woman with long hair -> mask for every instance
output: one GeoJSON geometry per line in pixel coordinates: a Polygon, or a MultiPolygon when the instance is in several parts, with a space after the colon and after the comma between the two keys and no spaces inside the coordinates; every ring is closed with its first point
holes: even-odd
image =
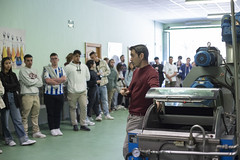
{"type": "Polygon", "coordinates": [[[135,67],[133,63],[131,61],[128,66],[128,69],[125,75],[125,82],[127,87],[130,85],[132,78],[134,70],[135,72],[135,67]]]}
{"type": "Polygon", "coordinates": [[[115,62],[114,59],[110,59],[108,64],[110,69],[110,74],[108,76],[107,91],[108,89],[108,98],[109,112],[113,111],[111,110],[116,110],[116,108],[114,106],[115,97],[114,96],[117,88],[116,88],[117,86],[118,74],[114,66],[115,62]]]}
{"type": "Polygon", "coordinates": [[[120,63],[118,63],[116,67],[118,73],[117,88],[118,92],[117,105],[117,109],[121,109],[124,108],[125,103],[124,105],[123,100],[123,96],[124,95],[120,94],[120,90],[124,87],[126,87],[124,81],[123,71],[122,73],[123,69],[123,65],[120,63]]]}
{"type": "MultiPolygon", "coordinates": [[[[135,67],[133,63],[131,61],[128,66],[128,70],[126,71],[125,78],[126,87],[127,87],[130,85],[132,78],[134,70],[135,72],[135,67]]],[[[129,104],[129,97],[125,97],[125,108],[128,108],[129,104]]]]}
{"type": "Polygon", "coordinates": [[[2,59],[1,66],[0,78],[2,82],[5,92],[3,96],[3,99],[6,106],[5,108],[1,110],[1,117],[3,134],[5,139],[5,143],[10,146],[15,146],[16,144],[14,141],[8,126],[9,115],[10,115],[16,132],[20,142],[20,145],[25,146],[23,145],[28,145],[33,144],[37,141],[33,140],[30,140],[26,134],[23,127],[22,120],[19,109],[20,105],[20,100],[19,96],[20,90],[20,85],[15,73],[13,72],[12,71],[12,63],[10,58],[8,57],[7,57],[2,59]]]}
{"type": "Polygon", "coordinates": [[[91,112],[93,108],[94,113],[95,111],[96,117],[95,121],[101,121],[102,119],[100,112],[98,97],[98,84],[100,84],[101,80],[98,79],[98,75],[97,74],[94,70],[94,69],[96,66],[95,61],[93,60],[88,60],[86,64],[89,70],[90,74],[90,79],[91,80],[87,81],[88,93],[88,102],[89,102],[87,106],[87,121],[88,125],[94,125],[94,123],[89,120],[93,120],[91,112]]]}

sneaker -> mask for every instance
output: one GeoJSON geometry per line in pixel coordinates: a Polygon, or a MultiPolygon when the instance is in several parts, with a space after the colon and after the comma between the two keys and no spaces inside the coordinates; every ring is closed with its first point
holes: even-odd
{"type": "Polygon", "coordinates": [[[117,110],[120,110],[125,108],[125,107],[121,105],[117,105],[117,110]]]}
{"type": "Polygon", "coordinates": [[[78,130],[78,125],[73,125],[73,129],[74,131],[78,131],[79,129],[78,130]]]}
{"type": "Polygon", "coordinates": [[[113,117],[109,114],[105,116],[105,119],[108,120],[114,120],[114,117],[113,117]]]}
{"type": "Polygon", "coordinates": [[[12,146],[16,146],[16,143],[12,140],[8,141],[10,142],[6,142],[6,145],[8,145],[12,147],[12,146]]]}
{"type": "Polygon", "coordinates": [[[91,121],[95,120],[91,117],[86,117],[91,121]]]}
{"type": "Polygon", "coordinates": [[[90,121],[88,117],[87,116],[86,123],[88,126],[92,126],[96,124],[95,123],[90,121]]]}
{"type": "Polygon", "coordinates": [[[86,122],[88,126],[94,126],[96,124],[93,122],[90,121],[86,122]]]}
{"type": "Polygon", "coordinates": [[[0,148],[0,154],[3,152],[0,148]]]}
{"type": "Polygon", "coordinates": [[[63,134],[60,129],[60,128],[56,129],[55,130],[57,134],[57,135],[62,136],[63,134]]]}
{"type": "Polygon", "coordinates": [[[50,131],[52,136],[57,136],[58,134],[56,129],[53,129],[50,131]]]}
{"type": "Polygon", "coordinates": [[[31,145],[37,142],[34,140],[30,140],[30,139],[26,141],[21,144],[23,146],[31,145]]]}
{"type": "Polygon", "coordinates": [[[81,125],[80,130],[89,131],[91,131],[89,130],[91,129],[86,126],[82,126],[81,125]]]}
{"type": "Polygon", "coordinates": [[[95,120],[98,121],[102,121],[102,117],[100,113],[99,116],[97,116],[95,120]]]}
{"type": "Polygon", "coordinates": [[[34,139],[35,138],[45,138],[46,136],[47,135],[40,133],[42,132],[37,132],[32,135],[34,139]]]}

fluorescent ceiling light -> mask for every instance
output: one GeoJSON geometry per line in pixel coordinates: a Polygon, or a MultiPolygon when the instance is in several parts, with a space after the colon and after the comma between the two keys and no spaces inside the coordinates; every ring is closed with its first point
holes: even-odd
{"type": "Polygon", "coordinates": [[[170,31],[172,29],[184,29],[199,28],[214,28],[222,26],[220,25],[192,25],[188,26],[175,26],[169,27],[170,31]]]}
{"type": "Polygon", "coordinates": [[[185,22],[185,25],[189,26],[192,25],[210,25],[212,21],[208,20],[209,21],[189,21],[185,22]]]}
{"type": "MultiPolygon", "coordinates": [[[[206,3],[204,4],[209,3],[218,3],[229,2],[230,4],[230,0],[185,0],[185,3],[188,4],[203,4],[206,3]]],[[[238,0],[233,0],[236,1],[238,0]]]]}
{"type": "Polygon", "coordinates": [[[216,14],[208,14],[207,17],[209,19],[221,19],[224,15],[229,14],[231,13],[218,13],[216,14]]]}

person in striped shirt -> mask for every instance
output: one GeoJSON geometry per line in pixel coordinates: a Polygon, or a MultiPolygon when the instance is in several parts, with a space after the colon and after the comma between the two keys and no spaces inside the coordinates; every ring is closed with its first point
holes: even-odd
{"type": "Polygon", "coordinates": [[[43,71],[43,75],[45,84],[44,95],[44,101],[47,110],[48,124],[50,131],[53,136],[62,136],[63,134],[60,129],[61,111],[63,107],[64,102],[63,89],[63,84],[66,80],[66,75],[63,69],[63,68],[58,66],[59,59],[57,54],[53,52],[50,56],[50,60],[51,64],[48,64],[50,65],[44,67],[43,71]]]}

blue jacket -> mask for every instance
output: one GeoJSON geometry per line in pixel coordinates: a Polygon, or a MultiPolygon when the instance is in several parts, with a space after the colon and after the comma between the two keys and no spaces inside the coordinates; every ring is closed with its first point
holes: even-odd
{"type": "Polygon", "coordinates": [[[190,71],[192,68],[191,64],[190,63],[188,67],[187,68],[186,64],[182,64],[179,70],[179,75],[183,81],[185,79],[187,75],[190,71]]]}

